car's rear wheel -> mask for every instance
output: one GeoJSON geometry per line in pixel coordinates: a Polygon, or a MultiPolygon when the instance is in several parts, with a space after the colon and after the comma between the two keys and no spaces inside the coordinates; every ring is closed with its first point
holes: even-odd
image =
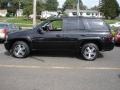
{"type": "Polygon", "coordinates": [[[92,43],[88,43],[88,44],[83,45],[81,52],[82,56],[85,60],[92,61],[96,59],[97,58],[99,49],[98,49],[97,45],[92,43]]]}
{"type": "Polygon", "coordinates": [[[12,56],[16,57],[17,58],[24,58],[28,56],[30,52],[30,51],[29,47],[27,43],[22,41],[18,41],[14,43],[12,47],[11,52],[12,56]]]}

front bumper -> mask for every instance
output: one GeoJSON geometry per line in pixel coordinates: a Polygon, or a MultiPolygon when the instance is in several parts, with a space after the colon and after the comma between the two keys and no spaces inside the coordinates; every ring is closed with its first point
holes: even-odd
{"type": "Polygon", "coordinates": [[[5,39],[0,38],[0,43],[2,43],[6,40],[5,39]]]}
{"type": "Polygon", "coordinates": [[[11,47],[11,46],[10,42],[6,41],[5,40],[4,45],[5,49],[9,51],[11,47]]]}

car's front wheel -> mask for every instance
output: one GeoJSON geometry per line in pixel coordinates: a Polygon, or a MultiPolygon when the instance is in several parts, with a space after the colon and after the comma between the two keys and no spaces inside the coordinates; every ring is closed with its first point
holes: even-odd
{"type": "Polygon", "coordinates": [[[81,52],[82,55],[85,60],[92,61],[96,59],[97,58],[99,49],[98,49],[97,45],[96,45],[92,43],[88,43],[88,44],[83,45],[81,52]]]}
{"type": "Polygon", "coordinates": [[[13,56],[17,58],[24,58],[28,56],[30,52],[30,51],[29,47],[27,43],[22,41],[18,41],[14,43],[12,47],[10,52],[12,55],[13,56]]]}

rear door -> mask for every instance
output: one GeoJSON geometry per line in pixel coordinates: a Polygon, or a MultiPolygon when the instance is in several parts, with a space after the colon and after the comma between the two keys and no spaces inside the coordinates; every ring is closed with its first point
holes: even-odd
{"type": "Polygon", "coordinates": [[[63,27],[64,33],[65,47],[68,49],[73,49],[77,48],[78,44],[79,46],[80,40],[83,38],[81,37],[85,37],[84,36],[85,31],[84,30],[85,28],[81,18],[79,17],[72,17],[74,18],[70,17],[72,18],[65,18],[64,21],[64,26],[63,27]]]}

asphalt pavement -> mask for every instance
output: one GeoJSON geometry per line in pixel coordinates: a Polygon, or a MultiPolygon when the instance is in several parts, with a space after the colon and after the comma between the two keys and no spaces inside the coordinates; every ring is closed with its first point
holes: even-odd
{"type": "Polygon", "coordinates": [[[99,56],[97,60],[93,61],[87,61],[80,59],[82,58],[77,57],[75,53],[61,53],[57,54],[53,52],[46,53],[41,52],[32,54],[27,58],[23,59],[17,59],[12,57],[8,54],[1,43],[0,45],[0,90],[120,90],[120,47],[115,47],[114,50],[107,52],[102,52],[99,56]]]}

